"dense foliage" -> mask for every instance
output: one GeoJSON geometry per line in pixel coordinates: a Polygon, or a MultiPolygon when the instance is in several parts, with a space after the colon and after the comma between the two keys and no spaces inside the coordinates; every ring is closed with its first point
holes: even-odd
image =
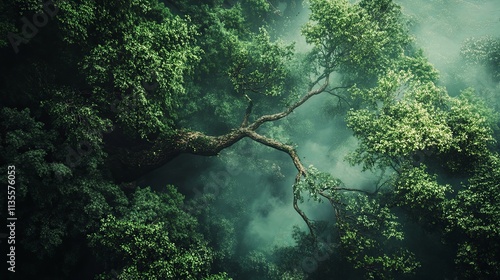
{"type": "MultiPolygon", "coordinates": [[[[310,0],[310,17],[301,32],[310,49],[300,52],[279,37],[279,23],[295,12],[300,1],[249,0],[235,1],[80,0],[26,1],[13,0],[0,3],[1,106],[0,111],[0,166],[16,166],[17,266],[19,279],[91,279],[330,279],[342,276],[370,279],[425,279],[425,256],[411,245],[421,241],[410,233],[414,227],[436,237],[449,256],[455,270],[442,272],[445,277],[464,279],[500,279],[500,157],[497,143],[500,118],[472,87],[465,89],[457,96],[450,96],[440,83],[437,70],[429,63],[410,35],[410,21],[392,0],[310,0]],[[238,229],[248,222],[245,196],[237,181],[201,177],[201,181],[216,180],[217,195],[209,193],[185,198],[174,185],[158,190],[138,186],[139,178],[184,153],[213,157],[230,146],[251,172],[282,179],[281,166],[247,152],[266,147],[289,154],[297,173],[293,186],[293,206],[308,228],[308,233],[297,228],[292,234],[296,244],[247,253],[236,240],[238,229]],[[350,163],[381,174],[371,190],[346,185],[333,175],[313,167],[305,168],[289,136],[294,133],[315,133],[308,121],[293,116],[293,111],[318,94],[331,94],[336,103],[327,118],[342,117],[357,140],[357,148],[347,157],[350,163]],[[300,207],[306,203],[330,203],[334,213],[329,221],[312,221],[300,207]],[[246,137],[262,146],[241,144],[246,137]],[[226,195],[229,191],[242,193],[239,199],[226,195]]],[[[467,39],[460,54],[471,65],[483,65],[491,75],[491,80],[498,82],[500,45],[497,38],[467,39]]],[[[1,207],[7,205],[6,192],[0,194],[1,207]]],[[[5,171],[0,176],[6,182],[5,171]]]]}

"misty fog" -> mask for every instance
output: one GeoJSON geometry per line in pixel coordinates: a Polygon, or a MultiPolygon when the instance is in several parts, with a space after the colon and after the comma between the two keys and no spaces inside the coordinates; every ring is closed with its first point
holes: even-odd
{"type": "MultiPolygon", "coordinates": [[[[216,196],[204,206],[216,209],[220,218],[225,217],[239,225],[234,231],[237,243],[233,249],[242,256],[252,251],[267,253],[275,246],[293,246],[292,229],[297,226],[306,233],[307,226],[292,207],[292,183],[297,172],[287,154],[244,140],[222,152],[219,156],[211,158],[183,155],[143,178],[140,184],[144,186],[149,185],[160,188],[167,184],[175,184],[188,199],[207,192],[216,196]],[[237,213],[224,209],[228,201],[241,201],[243,209],[237,213]]],[[[450,95],[454,96],[467,87],[473,87],[494,106],[500,104],[499,85],[490,78],[483,66],[466,64],[459,54],[465,39],[489,36],[500,37],[500,2],[496,0],[428,0],[422,1],[398,0],[411,23],[411,33],[415,38],[416,45],[424,50],[424,54],[439,72],[441,85],[447,88],[450,95]]],[[[370,189],[376,184],[382,174],[363,172],[361,166],[351,166],[344,157],[356,148],[357,143],[350,130],[346,127],[342,114],[332,115],[337,101],[335,97],[327,95],[319,95],[300,107],[286,120],[278,122],[290,142],[294,144],[305,165],[311,165],[338,178],[347,186],[353,188],[370,189]],[[298,119],[304,124],[302,131],[289,125],[298,119]]],[[[278,7],[282,16],[281,25],[275,26],[272,35],[289,43],[294,42],[296,52],[307,52],[310,48],[301,35],[300,28],[308,19],[308,2],[294,1],[298,4],[290,8],[283,2],[278,7]]],[[[438,270],[450,269],[450,265],[439,260],[448,253],[441,250],[438,240],[432,236],[427,236],[417,229],[409,234],[409,240],[419,241],[426,240],[427,246],[420,246],[420,242],[409,246],[426,256],[426,265],[438,270]]],[[[307,200],[300,206],[312,220],[333,221],[332,207],[326,203],[320,204],[307,200]]],[[[438,275],[426,275],[429,279],[438,279],[438,275]]],[[[225,242],[221,235],[219,242],[225,242]]]]}

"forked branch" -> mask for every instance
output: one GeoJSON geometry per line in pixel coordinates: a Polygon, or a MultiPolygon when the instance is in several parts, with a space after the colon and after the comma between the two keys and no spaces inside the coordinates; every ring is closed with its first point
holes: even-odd
{"type": "Polygon", "coordinates": [[[260,143],[272,148],[282,151],[286,153],[291,157],[294,164],[297,170],[297,174],[295,180],[293,188],[294,197],[293,202],[293,206],[295,210],[302,218],[307,225],[309,229],[311,236],[315,239],[314,227],[312,223],[305,213],[299,208],[298,203],[298,199],[296,193],[296,187],[303,176],[307,176],[307,172],[300,159],[294,147],[290,145],[285,144],[275,140],[261,135],[251,130],[245,130],[246,135],[253,140],[260,143]]]}
{"type": "Polygon", "coordinates": [[[318,88],[314,90],[311,90],[297,102],[292,105],[285,110],[279,113],[269,115],[265,115],[260,117],[254,122],[248,126],[249,129],[254,131],[262,125],[263,123],[278,120],[287,116],[295,110],[295,109],[303,104],[312,97],[325,91],[329,83],[329,74],[324,79],[324,83],[318,88]]]}

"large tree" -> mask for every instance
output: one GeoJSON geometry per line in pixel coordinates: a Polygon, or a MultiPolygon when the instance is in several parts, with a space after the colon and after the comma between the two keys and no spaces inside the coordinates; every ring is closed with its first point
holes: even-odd
{"type": "Polygon", "coordinates": [[[289,155],[297,173],[293,186],[293,206],[309,228],[310,246],[317,246],[318,226],[298,207],[308,193],[316,201],[329,201],[335,213],[335,231],[343,256],[369,278],[385,279],[415,272],[419,265],[410,251],[398,247],[404,238],[401,228],[402,220],[393,209],[401,209],[422,225],[458,240],[457,261],[470,277],[498,275],[497,254],[489,252],[486,259],[479,259],[490,243],[498,245],[498,197],[494,195],[498,175],[498,157],[490,144],[493,140],[489,124],[497,122],[484,106],[469,97],[452,98],[437,84],[438,74],[413,45],[400,7],[389,0],[365,0],[354,3],[344,0],[310,0],[311,16],[301,32],[312,49],[306,54],[295,54],[292,46],[275,39],[271,27],[280,13],[272,1],[168,1],[164,4],[156,0],[82,1],[52,1],[43,4],[36,1],[17,1],[0,5],[4,15],[0,20],[2,54],[2,95],[6,97],[2,107],[1,162],[18,167],[18,200],[21,206],[19,213],[29,222],[20,227],[24,252],[38,252],[40,260],[54,260],[61,251],[68,271],[58,273],[56,265],[47,273],[63,277],[78,260],[77,250],[89,250],[79,242],[87,236],[93,251],[100,253],[108,269],[117,269],[122,277],[203,277],[224,278],[224,274],[212,275],[209,267],[213,257],[203,241],[181,238],[186,234],[196,234],[190,216],[184,213],[177,194],[169,188],[169,197],[150,194],[148,190],[133,190],[137,178],[185,153],[210,157],[246,138],[289,155]],[[352,154],[351,161],[368,169],[390,170],[373,193],[346,186],[331,175],[303,165],[294,145],[274,136],[268,130],[318,94],[329,94],[348,110],[347,121],[359,141],[359,149],[352,154]],[[450,186],[438,180],[438,171],[466,175],[463,187],[450,186]],[[28,26],[43,15],[47,18],[46,23],[28,26]],[[137,208],[148,210],[139,216],[137,208]],[[469,213],[469,218],[456,214],[469,213]]]}

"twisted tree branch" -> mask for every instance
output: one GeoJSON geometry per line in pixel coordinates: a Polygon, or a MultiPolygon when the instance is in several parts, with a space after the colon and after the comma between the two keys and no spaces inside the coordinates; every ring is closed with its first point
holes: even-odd
{"type": "MultiPolygon", "coordinates": [[[[293,202],[293,206],[295,210],[302,218],[308,227],[312,237],[315,238],[314,227],[313,223],[301,209],[298,205],[297,186],[301,179],[307,176],[307,171],[301,162],[299,157],[295,149],[292,145],[285,144],[257,133],[256,130],[264,123],[278,120],[287,116],[312,97],[326,91],[329,83],[329,73],[325,73],[317,78],[312,84],[308,93],[298,101],[279,113],[261,116],[251,124],[248,124],[249,117],[252,111],[253,103],[247,94],[248,105],[242,123],[239,128],[234,129],[226,134],[218,136],[209,136],[201,132],[181,130],[175,131],[175,133],[167,137],[159,137],[152,146],[147,149],[130,154],[121,155],[121,162],[130,169],[144,173],[164,164],[183,153],[188,153],[207,156],[216,155],[222,150],[231,146],[242,139],[248,137],[255,141],[267,146],[287,153],[291,158],[297,171],[293,188],[294,197],[293,202]],[[311,89],[322,80],[324,80],[323,84],[315,90],[311,89]]],[[[336,87],[328,90],[329,93],[337,89],[347,87],[336,87]]],[[[136,171],[128,176],[137,176],[136,171]]],[[[116,168],[123,168],[122,172],[126,170],[123,165],[116,168]]]]}
{"type": "Polygon", "coordinates": [[[296,194],[297,189],[297,185],[303,177],[307,176],[307,172],[300,159],[294,147],[290,145],[285,144],[275,140],[261,135],[252,130],[246,129],[248,130],[244,130],[247,136],[253,140],[260,143],[272,148],[282,151],[286,153],[291,157],[294,164],[298,172],[296,176],[295,181],[293,187],[293,206],[295,210],[302,218],[308,227],[311,235],[315,240],[314,226],[311,221],[303,211],[299,208],[298,203],[298,198],[296,194]]]}
{"type": "Polygon", "coordinates": [[[329,75],[326,74],[324,83],[319,88],[315,90],[311,90],[303,97],[297,102],[292,105],[285,110],[279,113],[268,115],[262,116],[248,126],[249,129],[254,131],[262,125],[263,123],[278,120],[287,116],[295,110],[295,109],[303,104],[313,96],[324,92],[327,87],[329,83],[329,75]]]}

